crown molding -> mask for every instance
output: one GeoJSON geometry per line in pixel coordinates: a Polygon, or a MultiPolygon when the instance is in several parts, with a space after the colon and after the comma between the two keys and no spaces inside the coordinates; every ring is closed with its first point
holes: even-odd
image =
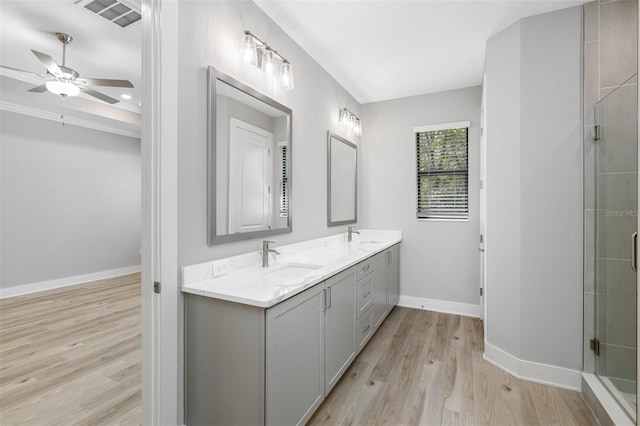
{"type": "MultiPolygon", "coordinates": [[[[82,119],[71,116],[65,117],[64,121],[65,125],[71,125],[79,127],[87,128],[104,132],[121,135],[140,139],[141,135],[140,131],[133,131],[115,126],[104,124],[89,120],[82,119]]],[[[59,122],[61,118],[57,113],[0,100],[0,110],[29,116],[42,119],[59,122]]]]}

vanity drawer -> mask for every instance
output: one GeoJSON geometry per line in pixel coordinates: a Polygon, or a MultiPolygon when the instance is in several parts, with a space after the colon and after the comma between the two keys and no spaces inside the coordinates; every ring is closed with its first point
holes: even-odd
{"type": "Polygon", "coordinates": [[[367,343],[373,332],[373,309],[368,309],[361,318],[357,322],[356,336],[358,344],[358,353],[363,347],[367,343]]]}
{"type": "Polygon", "coordinates": [[[357,276],[357,280],[359,280],[364,277],[372,273],[373,271],[373,259],[369,259],[359,263],[357,266],[357,270],[356,272],[357,276]]]}
{"type": "Polygon", "coordinates": [[[358,317],[372,305],[372,298],[373,276],[371,273],[370,275],[358,281],[357,294],[357,299],[358,317]]]}

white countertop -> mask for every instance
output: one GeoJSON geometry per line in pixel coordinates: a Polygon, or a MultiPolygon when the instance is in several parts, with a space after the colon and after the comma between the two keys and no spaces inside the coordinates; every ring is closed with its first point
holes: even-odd
{"type": "Polygon", "coordinates": [[[282,246],[272,245],[281,255],[270,254],[269,261],[270,266],[266,268],[261,267],[261,257],[259,251],[233,257],[182,267],[182,291],[188,293],[266,308],[273,306],[338,273],[402,241],[402,232],[395,230],[372,230],[362,229],[358,235],[354,233],[352,243],[347,243],[346,233],[282,246]],[[214,270],[220,270],[221,266],[228,271],[214,278],[214,270]]]}

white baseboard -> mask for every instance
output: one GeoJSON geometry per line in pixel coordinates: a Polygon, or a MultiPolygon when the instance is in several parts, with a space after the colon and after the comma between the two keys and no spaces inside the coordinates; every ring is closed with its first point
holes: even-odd
{"type": "Polygon", "coordinates": [[[478,305],[455,302],[435,299],[421,298],[417,297],[400,295],[398,306],[439,312],[459,315],[479,318],[480,314],[480,306],[478,305]]]}
{"type": "Polygon", "coordinates": [[[24,295],[42,291],[50,290],[88,282],[111,278],[125,275],[141,271],[141,265],[136,265],[127,267],[81,275],[33,283],[4,288],[0,288],[0,299],[2,299],[24,295]]]}
{"type": "Polygon", "coordinates": [[[486,361],[520,379],[570,390],[577,391],[581,391],[581,379],[582,375],[581,371],[564,368],[520,359],[503,350],[485,342],[485,351],[483,357],[486,361]]]}

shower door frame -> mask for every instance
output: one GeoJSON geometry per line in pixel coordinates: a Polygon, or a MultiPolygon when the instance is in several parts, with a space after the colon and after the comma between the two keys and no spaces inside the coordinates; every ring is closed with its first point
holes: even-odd
{"type": "MultiPolygon", "coordinates": [[[[640,109],[638,105],[640,94],[637,83],[630,82],[636,74],[598,101],[585,117],[592,117],[593,122],[589,121],[585,130],[591,132],[584,137],[594,145],[594,191],[595,210],[593,235],[594,294],[593,338],[591,348],[595,354],[593,370],[599,381],[608,391],[628,417],[638,424],[638,387],[640,375],[640,354],[638,350],[640,339],[640,322],[638,312],[640,305],[640,276],[635,269],[635,279],[629,282],[630,277],[624,278],[626,267],[615,266],[617,262],[625,260],[630,268],[637,259],[637,240],[632,240],[632,231],[640,230],[640,217],[635,213],[634,228],[629,227],[630,223],[612,222],[605,217],[629,216],[634,210],[637,214],[640,201],[640,127],[636,128],[635,145],[637,156],[634,170],[630,163],[624,163],[624,151],[631,147],[623,130],[628,122],[621,113],[629,105],[624,101],[620,105],[621,96],[629,96],[627,89],[635,84],[636,123],[640,122],[640,109]],[[624,301],[624,292],[634,291],[636,296],[633,321],[636,328],[635,346],[631,346],[628,338],[618,332],[627,324],[625,306],[617,306],[624,301]],[[623,352],[632,347],[636,351],[635,364],[636,371],[634,387],[635,404],[629,401],[627,394],[631,393],[630,382],[635,377],[624,375],[630,364],[619,364],[623,352]],[[623,189],[630,183],[619,175],[635,173],[636,185],[635,200],[625,199],[623,189]],[[625,245],[628,254],[621,256],[621,247],[625,245]],[[627,285],[636,285],[632,291],[627,285]],[[617,354],[608,353],[614,349],[617,354]]],[[[585,178],[588,176],[585,168],[585,178]]]]}

